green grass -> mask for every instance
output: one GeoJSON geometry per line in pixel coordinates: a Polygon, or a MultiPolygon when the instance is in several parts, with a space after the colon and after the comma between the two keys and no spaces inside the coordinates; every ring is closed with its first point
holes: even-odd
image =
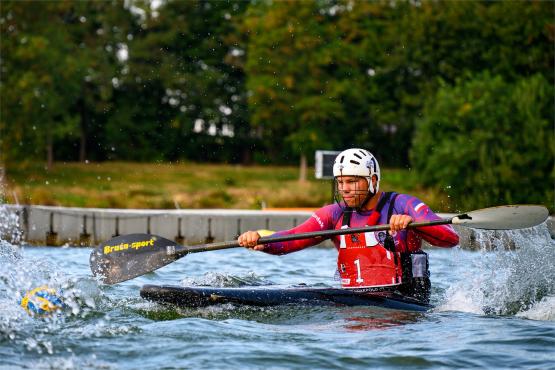
{"type": "MultiPolygon", "coordinates": [[[[331,183],[314,179],[312,170],[309,180],[303,183],[298,181],[298,168],[283,166],[249,166],[185,163],[148,163],[104,162],[100,163],[58,163],[49,171],[41,164],[22,164],[7,168],[7,184],[4,196],[8,203],[15,203],[16,199],[21,203],[31,204],[109,208],[153,208],[157,209],[190,208],[216,208],[259,209],[263,207],[319,207],[331,201],[331,183]]],[[[382,169],[381,190],[392,190],[417,196],[438,211],[449,211],[447,198],[431,189],[424,189],[418,186],[417,180],[411,171],[399,169],[382,169]]]]}

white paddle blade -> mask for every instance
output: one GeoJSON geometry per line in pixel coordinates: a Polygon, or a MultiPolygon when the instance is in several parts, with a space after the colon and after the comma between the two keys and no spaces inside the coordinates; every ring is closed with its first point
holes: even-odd
{"type": "Polygon", "coordinates": [[[488,208],[469,212],[457,216],[452,219],[452,224],[465,226],[479,229],[502,230],[517,229],[533,227],[542,223],[547,219],[549,214],[546,207],[537,205],[508,205],[488,208]]]}

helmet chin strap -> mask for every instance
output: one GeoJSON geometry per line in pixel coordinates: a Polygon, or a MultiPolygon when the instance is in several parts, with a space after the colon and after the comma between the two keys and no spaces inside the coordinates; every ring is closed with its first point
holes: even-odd
{"type": "Polygon", "coordinates": [[[367,178],[368,184],[368,191],[360,206],[356,208],[357,210],[362,211],[366,205],[374,195],[376,195],[377,192],[374,186],[372,185],[371,178],[367,178]]]}
{"type": "Polygon", "coordinates": [[[373,189],[372,182],[371,184],[371,179],[367,179],[368,183],[368,189],[367,193],[365,197],[361,203],[360,206],[356,207],[356,210],[359,211],[363,211],[365,206],[376,193],[375,188],[373,189]],[[372,193],[371,189],[374,190],[372,193]]]}

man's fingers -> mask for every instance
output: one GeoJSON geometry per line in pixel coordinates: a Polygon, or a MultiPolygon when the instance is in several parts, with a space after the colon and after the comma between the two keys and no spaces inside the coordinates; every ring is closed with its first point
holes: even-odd
{"type": "Polygon", "coordinates": [[[257,232],[251,231],[247,231],[238,237],[238,241],[239,245],[245,247],[249,248],[253,248],[258,245],[258,240],[260,236],[257,232]]]}
{"type": "Polygon", "coordinates": [[[393,215],[390,221],[390,231],[393,232],[399,231],[407,228],[408,224],[412,222],[412,218],[409,216],[401,216],[393,215]]]}

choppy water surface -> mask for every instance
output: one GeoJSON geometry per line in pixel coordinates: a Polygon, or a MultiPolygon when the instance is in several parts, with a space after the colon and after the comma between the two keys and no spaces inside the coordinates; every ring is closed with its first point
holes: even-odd
{"type": "MultiPolygon", "coordinates": [[[[235,286],[259,284],[285,284],[334,285],[336,251],[329,249],[313,248],[282,257],[236,249],[190,255],[154,273],[115,286],[102,286],[92,279],[88,265],[90,249],[33,247],[19,247],[16,236],[0,243],[0,368],[91,368],[110,369],[205,368],[403,368],[553,368],[555,363],[555,245],[543,224],[536,228],[507,234],[501,239],[494,233],[481,233],[482,242],[489,245],[510,242],[516,245],[517,251],[473,252],[457,249],[430,249],[435,310],[425,314],[357,307],[294,307],[260,308],[226,305],[197,309],[179,309],[161,306],[142,300],[138,292],[143,284],[165,284],[235,286]],[[49,319],[31,318],[17,303],[27,289],[44,284],[61,289],[68,307],[63,313],[49,319]]],[[[16,227],[0,212],[3,231],[16,227]]]]}

